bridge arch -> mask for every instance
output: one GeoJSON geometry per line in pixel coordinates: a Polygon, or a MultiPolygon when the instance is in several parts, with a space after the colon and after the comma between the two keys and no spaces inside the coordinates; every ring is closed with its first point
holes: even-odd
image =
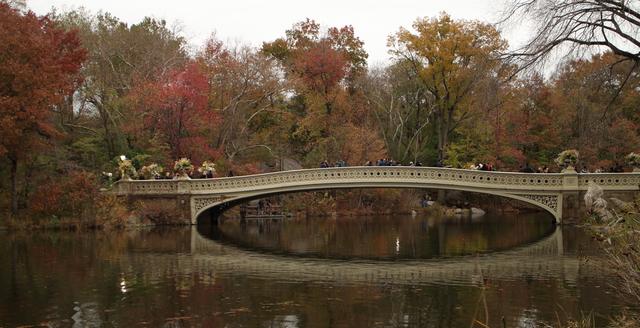
{"type": "Polygon", "coordinates": [[[534,206],[552,215],[558,223],[561,218],[561,206],[562,198],[560,193],[550,193],[530,195],[526,194],[516,194],[490,189],[465,186],[453,186],[435,183],[395,182],[368,182],[359,184],[347,183],[332,183],[329,185],[302,185],[279,187],[245,193],[227,198],[211,198],[207,196],[193,198],[193,202],[201,204],[193,214],[193,223],[198,223],[200,217],[213,209],[218,215],[227,209],[244,202],[265,197],[290,193],[321,191],[325,190],[348,189],[390,188],[411,189],[447,190],[470,192],[517,200],[534,206]]]}

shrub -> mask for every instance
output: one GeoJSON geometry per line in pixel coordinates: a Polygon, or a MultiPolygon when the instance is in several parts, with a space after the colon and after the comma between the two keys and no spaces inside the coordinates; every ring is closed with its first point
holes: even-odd
{"type": "Polygon", "coordinates": [[[194,169],[194,167],[190,160],[187,158],[180,158],[179,160],[175,161],[174,166],[174,171],[179,174],[186,174],[190,172],[194,169]]]}
{"type": "Polygon", "coordinates": [[[215,174],[216,170],[215,168],[216,164],[214,162],[208,161],[204,161],[200,166],[197,171],[203,174],[211,174],[211,175],[215,174]]]}
{"type": "Polygon", "coordinates": [[[577,163],[579,157],[579,153],[577,150],[573,149],[569,149],[562,152],[561,152],[555,160],[556,164],[562,167],[575,166],[577,163]]]}
{"type": "Polygon", "coordinates": [[[155,163],[153,163],[146,166],[143,166],[140,171],[140,175],[145,179],[156,179],[160,178],[163,172],[163,167],[155,163]]]}
{"type": "Polygon", "coordinates": [[[95,175],[82,171],[78,171],[62,177],[58,179],[50,179],[38,187],[36,192],[32,193],[29,202],[29,209],[31,213],[40,216],[50,217],[54,216],[59,217],[71,217],[77,219],[86,218],[87,214],[93,209],[94,203],[98,194],[98,184],[95,175]]]}
{"type": "Polygon", "coordinates": [[[127,159],[123,156],[119,158],[118,163],[118,167],[120,174],[121,179],[126,179],[135,178],[137,177],[137,173],[135,168],[131,160],[127,159]]]}
{"type": "Polygon", "coordinates": [[[124,198],[119,198],[115,195],[106,193],[101,193],[97,198],[94,206],[95,208],[94,216],[95,220],[94,223],[96,226],[109,227],[122,227],[126,225],[130,212],[127,208],[124,198]]]}
{"type": "Polygon", "coordinates": [[[141,201],[136,204],[136,211],[140,218],[144,221],[159,225],[183,224],[187,223],[182,218],[181,212],[177,207],[175,202],[170,201],[164,200],[151,200],[141,201]]]}
{"type": "Polygon", "coordinates": [[[639,154],[632,152],[625,157],[625,158],[627,165],[637,168],[639,168],[640,166],[640,154],[639,154]]]}

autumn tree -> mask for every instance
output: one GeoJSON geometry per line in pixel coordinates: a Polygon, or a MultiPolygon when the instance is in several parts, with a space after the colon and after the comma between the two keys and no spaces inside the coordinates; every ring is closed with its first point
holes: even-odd
{"type": "Polygon", "coordinates": [[[365,72],[367,54],[363,48],[364,44],[355,34],[352,26],[346,26],[341,28],[331,27],[323,35],[320,30],[320,25],[312,20],[308,19],[294,25],[292,29],[286,31],[286,37],[277,39],[269,43],[263,43],[262,52],[275,58],[284,66],[286,72],[290,78],[299,78],[302,86],[306,87],[308,91],[320,96],[323,102],[325,111],[330,114],[340,88],[340,83],[345,81],[352,90],[354,81],[358,75],[365,72]]]}
{"type": "Polygon", "coordinates": [[[609,52],[601,55],[594,55],[590,60],[575,60],[564,65],[552,84],[557,108],[554,117],[559,123],[558,129],[562,131],[565,147],[578,149],[581,153],[582,164],[593,167],[607,166],[623,162],[623,156],[640,146],[640,139],[638,114],[638,105],[640,80],[636,74],[628,75],[628,71],[634,64],[630,62],[618,64],[612,67],[611,65],[621,59],[618,55],[609,52]]]}
{"type": "Polygon", "coordinates": [[[502,141],[506,155],[503,161],[515,169],[519,166],[527,164],[552,167],[554,158],[562,151],[563,137],[559,124],[562,119],[562,114],[557,112],[557,102],[554,97],[552,87],[539,75],[533,75],[526,79],[517,80],[511,89],[511,97],[509,106],[505,106],[502,128],[499,135],[502,141]]]}
{"type": "Polygon", "coordinates": [[[14,216],[18,210],[17,169],[21,161],[27,159],[32,153],[46,144],[47,140],[59,134],[52,123],[52,107],[59,103],[63,95],[69,94],[77,78],[77,74],[86,55],[85,50],[81,48],[77,33],[64,31],[47,17],[38,17],[32,12],[21,13],[4,2],[0,4],[0,57],[2,61],[0,68],[0,145],[0,155],[6,156],[10,162],[11,180],[11,209],[14,216]]]}
{"type": "Polygon", "coordinates": [[[333,104],[340,90],[338,90],[339,83],[345,78],[347,69],[347,61],[344,55],[332,48],[330,43],[326,40],[322,40],[312,45],[301,55],[297,57],[294,63],[294,70],[299,74],[301,79],[310,91],[316,94],[321,95],[327,115],[331,115],[333,104]]]}
{"type": "Polygon", "coordinates": [[[332,28],[322,31],[319,24],[312,20],[307,20],[296,24],[285,32],[285,37],[277,39],[273,42],[263,43],[262,52],[279,61],[293,95],[288,102],[289,109],[297,116],[294,124],[291,128],[289,142],[295,144],[296,152],[310,161],[318,161],[340,156],[341,149],[345,146],[341,141],[339,127],[349,123],[359,126],[365,124],[358,108],[363,108],[358,103],[362,96],[356,84],[358,80],[366,71],[366,62],[367,54],[363,48],[363,42],[356,36],[352,27],[332,28]]]}
{"type": "MultiPolygon", "coordinates": [[[[599,160],[604,164],[611,163],[619,159],[603,154],[595,154],[601,147],[592,143],[602,143],[614,134],[627,141],[635,140],[637,119],[622,118],[617,114],[624,103],[628,103],[630,91],[635,87],[640,64],[640,5],[637,1],[615,0],[608,1],[510,0],[502,18],[502,25],[519,25],[524,20],[532,22],[533,34],[523,46],[507,54],[524,70],[546,67],[550,63],[561,70],[553,90],[562,92],[556,94],[561,102],[567,101],[564,110],[558,112],[562,117],[569,117],[576,122],[560,128],[561,132],[574,131],[566,137],[568,143],[583,150],[584,154],[583,158],[593,164],[599,160]],[[579,72],[586,73],[587,66],[591,69],[598,68],[579,79],[583,85],[575,84],[569,87],[569,76],[575,77],[579,72]],[[594,139],[594,131],[607,132],[594,139]],[[621,120],[616,123],[617,128],[611,126],[613,120],[621,120]],[[606,68],[598,66],[606,63],[606,68]]],[[[614,157],[620,157],[618,145],[628,146],[626,142],[621,144],[611,145],[614,157]]],[[[637,106],[632,112],[637,116],[637,106]]]]}
{"type": "MultiPolygon", "coordinates": [[[[253,48],[243,45],[227,45],[213,36],[207,40],[205,45],[196,58],[204,73],[208,82],[208,89],[209,105],[213,111],[217,112],[222,119],[218,127],[211,136],[216,147],[223,150],[226,158],[231,161],[235,160],[239,156],[252,152],[267,151],[269,159],[273,159],[278,144],[285,142],[265,137],[265,132],[279,123],[275,118],[283,118],[284,113],[282,109],[283,95],[285,87],[276,61],[253,48]]],[[[279,147],[278,152],[285,147],[279,147]]]]}
{"type": "Polygon", "coordinates": [[[288,67],[291,72],[296,72],[295,66],[295,62],[303,59],[306,53],[320,46],[331,49],[342,56],[345,61],[345,73],[351,82],[358,74],[366,71],[368,55],[363,47],[364,43],[356,36],[352,26],[345,26],[340,28],[334,27],[328,28],[326,32],[322,33],[319,24],[313,20],[307,19],[304,21],[298,22],[290,29],[285,32],[286,37],[263,43],[262,50],[265,54],[272,56],[288,67]]]}
{"type": "Polygon", "coordinates": [[[541,75],[532,75],[514,80],[491,93],[500,99],[500,104],[482,113],[474,122],[463,125],[460,131],[465,137],[466,149],[456,148],[460,157],[472,155],[478,157],[487,156],[488,160],[495,161],[504,169],[517,169],[525,164],[552,167],[556,165],[552,161],[562,149],[576,148],[581,154],[581,165],[591,170],[609,167],[617,163],[621,165],[624,155],[639,147],[638,120],[638,79],[633,75],[627,81],[625,86],[621,88],[627,76],[628,69],[633,63],[621,63],[610,66],[621,58],[609,52],[587,59],[575,60],[560,66],[560,71],[553,78],[545,80],[541,75]],[[611,99],[616,92],[620,94],[612,104],[611,99]]]}
{"type": "Polygon", "coordinates": [[[82,73],[89,77],[80,87],[74,101],[81,106],[74,110],[89,113],[92,119],[75,120],[66,118],[63,125],[65,128],[86,131],[91,138],[99,138],[101,142],[101,153],[103,148],[109,159],[130,149],[127,138],[122,130],[123,124],[131,118],[127,110],[126,97],[131,90],[138,85],[155,81],[167,73],[183,66],[188,58],[185,40],[163,20],[147,18],[136,24],[129,25],[108,13],[91,14],[81,10],[55,14],[55,19],[62,25],[70,29],[78,29],[83,45],[88,49],[88,59],[82,73]]]}
{"type": "Polygon", "coordinates": [[[425,18],[416,20],[413,25],[413,32],[403,28],[389,38],[390,53],[394,56],[396,62],[405,61],[410,64],[417,79],[427,91],[433,102],[433,116],[437,137],[438,162],[443,163],[450,141],[450,135],[458,126],[472,115],[474,94],[480,81],[492,75],[498,75],[502,64],[499,58],[500,53],[506,49],[507,45],[495,28],[491,25],[475,21],[456,21],[446,14],[442,14],[439,18],[425,18]]]}
{"type": "Polygon", "coordinates": [[[387,151],[392,158],[404,162],[415,161],[426,161],[430,156],[431,149],[423,144],[429,141],[432,134],[431,121],[431,114],[433,110],[433,102],[427,90],[417,78],[411,62],[400,60],[391,65],[372,69],[363,79],[362,84],[368,105],[376,120],[376,129],[384,141],[387,151]]]}
{"type": "Polygon", "coordinates": [[[147,152],[151,146],[149,141],[154,140],[168,147],[168,156],[164,158],[167,162],[182,157],[188,157],[197,162],[213,158],[217,153],[209,136],[218,123],[218,114],[208,108],[208,86],[206,76],[201,70],[197,63],[190,63],[183,69],[178,69],[165,73],[162,78],[155,81],[139,85],[131,91],[130,97],[135,119],[126,124],[125,128],[133,138],[132,143],[147,152]]]}

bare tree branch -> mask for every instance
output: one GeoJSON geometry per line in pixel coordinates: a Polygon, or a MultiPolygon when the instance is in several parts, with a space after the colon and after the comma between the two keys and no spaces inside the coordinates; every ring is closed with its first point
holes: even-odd
{"type": "Polygon", "coordinates": [[[558,52],[565,51],[570,58],[582,55],[586,51],[598,52],[603,49],[607,49],[616,54],[634,61],[640,61],[640,0],[510,0],[508,7],[499,23],[503,24],[524,19],[532,21],[536,27],[532,36],[524,46],[509,53],[507,57],[513,60],[523,70],[543,65],[558,52]]]}

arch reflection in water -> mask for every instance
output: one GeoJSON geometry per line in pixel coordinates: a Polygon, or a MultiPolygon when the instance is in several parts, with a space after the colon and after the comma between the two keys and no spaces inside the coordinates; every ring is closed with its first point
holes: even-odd
{"type": "Polygon", "coordinates": [[[289,281],[330,281],[344,283],[398,283],[419,284],[480,285],[483,280],[490,279],[510,280],[560,278],[570,285],[575,284],[582,263],[574,256],[564,256],[562,234],[562,228],[553,226],[551,234],[545,236],[539,240],[505,250],[475,255],[442,257],[429,259],[407,259],[399,261],[383,261],[367,259],[359,259],[346,261],[342,258],[332,259],[283,255],[235,246],[227,242],[220,242],[220,229],[207,230],[199,226],[199,234],[192,234],[192,251],[194,256],[201,260],[202,265],[213,265],[219,270],[244,273],[248,275],[272,279],[285,279],[289,281]]]}
{"type": "Polygon", "coordinates": [[[378,216],[350,218],[321,218],[270,220],[266,219],[245,221],[233,219],[221,220],[219,225],[200,229],[201,233],[206,237],[242,248],[263,252],[298,256],[341,259],[382,259],[391,260],[414,259],[427,259],[486,253],[511,249],[537,241],[550,234],[555,230],[552,217],[542,214],[530,214],[513,216],[489,215],[477,218],[446,218],[430,216],[413,217],[409,216],[378,216]]]}

